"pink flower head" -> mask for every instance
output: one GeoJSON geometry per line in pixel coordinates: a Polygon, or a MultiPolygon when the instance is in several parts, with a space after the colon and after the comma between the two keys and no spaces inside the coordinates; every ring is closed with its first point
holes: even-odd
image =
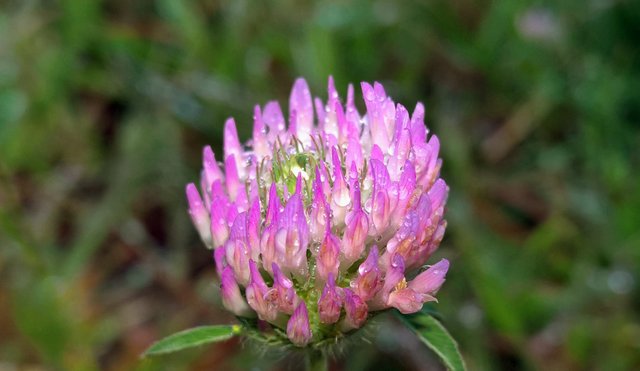
{"type": "Polygon", "coordinates": [[[224,307],[239,317],[256,317],[280,329],[295,346],[303,347],[340,331],[347,332],[364,326],[370,312],[395,308],[405,314],[419,311],[425,302],[434,301],[449,268],[449,262],[444,259],[416,275],[438,247],[446,229],[445,208],[449,188],[440,176],[439,139],[424,126],[424,106],[418,102],[412,114],[402,105],[394,102],[380,83],[361,83],[366,112],[362,115],[355,106],[355,89],[349,84],[346,100],[341,100],[332,78],[329,78],[327,102],[312,96],[305,79],[297,79],[289,98],[289,110],[285,115],[277,102],[254,106],[252,139],[245,144],[240,140],[234,119],[228,119],[223,127],[224,145],[217,159],[211,147],[204,147],[200,189],[191,182],[186,189],[190,216],[205,245],[213,250],[216,270],[221,279],[221,294],[224,307]]]}

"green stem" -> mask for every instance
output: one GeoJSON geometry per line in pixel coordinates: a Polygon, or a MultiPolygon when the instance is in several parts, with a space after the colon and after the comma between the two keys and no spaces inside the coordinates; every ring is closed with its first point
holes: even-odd
{"type": "Polygon", "coordinates": [[[305,358],[305,365],[307,371],[328,371],[328,361],[326,356],[322,352],[316,351],[307,351],[305,358]]]}

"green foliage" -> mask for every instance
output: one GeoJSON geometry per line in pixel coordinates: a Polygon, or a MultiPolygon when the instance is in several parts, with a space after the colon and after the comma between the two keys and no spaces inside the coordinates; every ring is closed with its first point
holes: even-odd
{"type": "Polygon", "coordinates": [[[204,326],[188,329],[169,336],[153,344],[144,352],[144,357],[169,353],[203,345],[227,340],[237,335],[241,332],[241,327],[237,325],[219,325],[217,326],[204,326]]]}
{"type": "Polygon", "coordinates": [[[416,334],[423,343],[436,353],[449,370],[454,371],[462,371],[467,370],[459,350],[458,345],[449,333],[439,321],[429,314],[424,312],[419,312],[411,315],[402,315],[398,313],[398,317],[416,334]]]}

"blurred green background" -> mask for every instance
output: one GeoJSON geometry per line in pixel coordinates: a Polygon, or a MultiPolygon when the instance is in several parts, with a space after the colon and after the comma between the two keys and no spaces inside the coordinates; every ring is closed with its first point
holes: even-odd
{"type": "MultiPolygon", "coordinates": [[[[407,2],[387,0],[306,2],[287,0],[268,2],[249,1],[3,0],[0,7],[0,369],[294,369],[296,357],[263,361],[248,347],[235,341],[142,362],[138,355],[154,340],[193,325],[233,322],[220,308],[211,256],[198,239],[186,213],[183,185],[198,178],[201,148],[210,143],[219,153],[223,120],[234,115],[243,139],[249,138],[253,105],[275,98],[286,104],[295,77],[306,76],[316,96],[326,97],[326,76],[333,75],[343,97],[349,82],[380,80],[394,99],[412,108],[417,100],[426,103],[428,127],[442,139],[443,176],[450,185],[449,227],[439,253],[453,263],[437,309],[458,342],[471,370],[640,370],[640,2],[627,0],[501,1],[444,0],[407,2]]],[[[436,358],[393,322],[382,322],[378,335],[333,364],[334,369],[438,369],[436,358]]]]}

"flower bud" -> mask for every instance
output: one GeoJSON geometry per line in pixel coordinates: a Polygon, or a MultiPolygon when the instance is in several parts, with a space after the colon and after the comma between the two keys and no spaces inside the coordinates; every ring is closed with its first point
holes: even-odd
{"type": "Polygon", "coordinates": [[[328,277],[321,295],[318,301],[318,312],[321,323],[330,324],[337,322],[340,316],[342,301],[340,293],[336,287],[334,274],[332,272],[328,277]]]}
{"type": "Polygon", "coordinates": [[[344,327],[350,329],[356,329],[361,327],[366,321],[368,314],[368,309],[367,305],[361,298],[348,288],[343,289],[344,295],[344,304],[346,315],[344,322],[344,327]]]}
{"type": "Polygon", "coordinates": [[[305,304],[302,300],[294,311],[287,324],[287,336],[293,344],[299,347],[305,346],[312,339],[312,335],[310,327],[308,312],[305,304]]]}

